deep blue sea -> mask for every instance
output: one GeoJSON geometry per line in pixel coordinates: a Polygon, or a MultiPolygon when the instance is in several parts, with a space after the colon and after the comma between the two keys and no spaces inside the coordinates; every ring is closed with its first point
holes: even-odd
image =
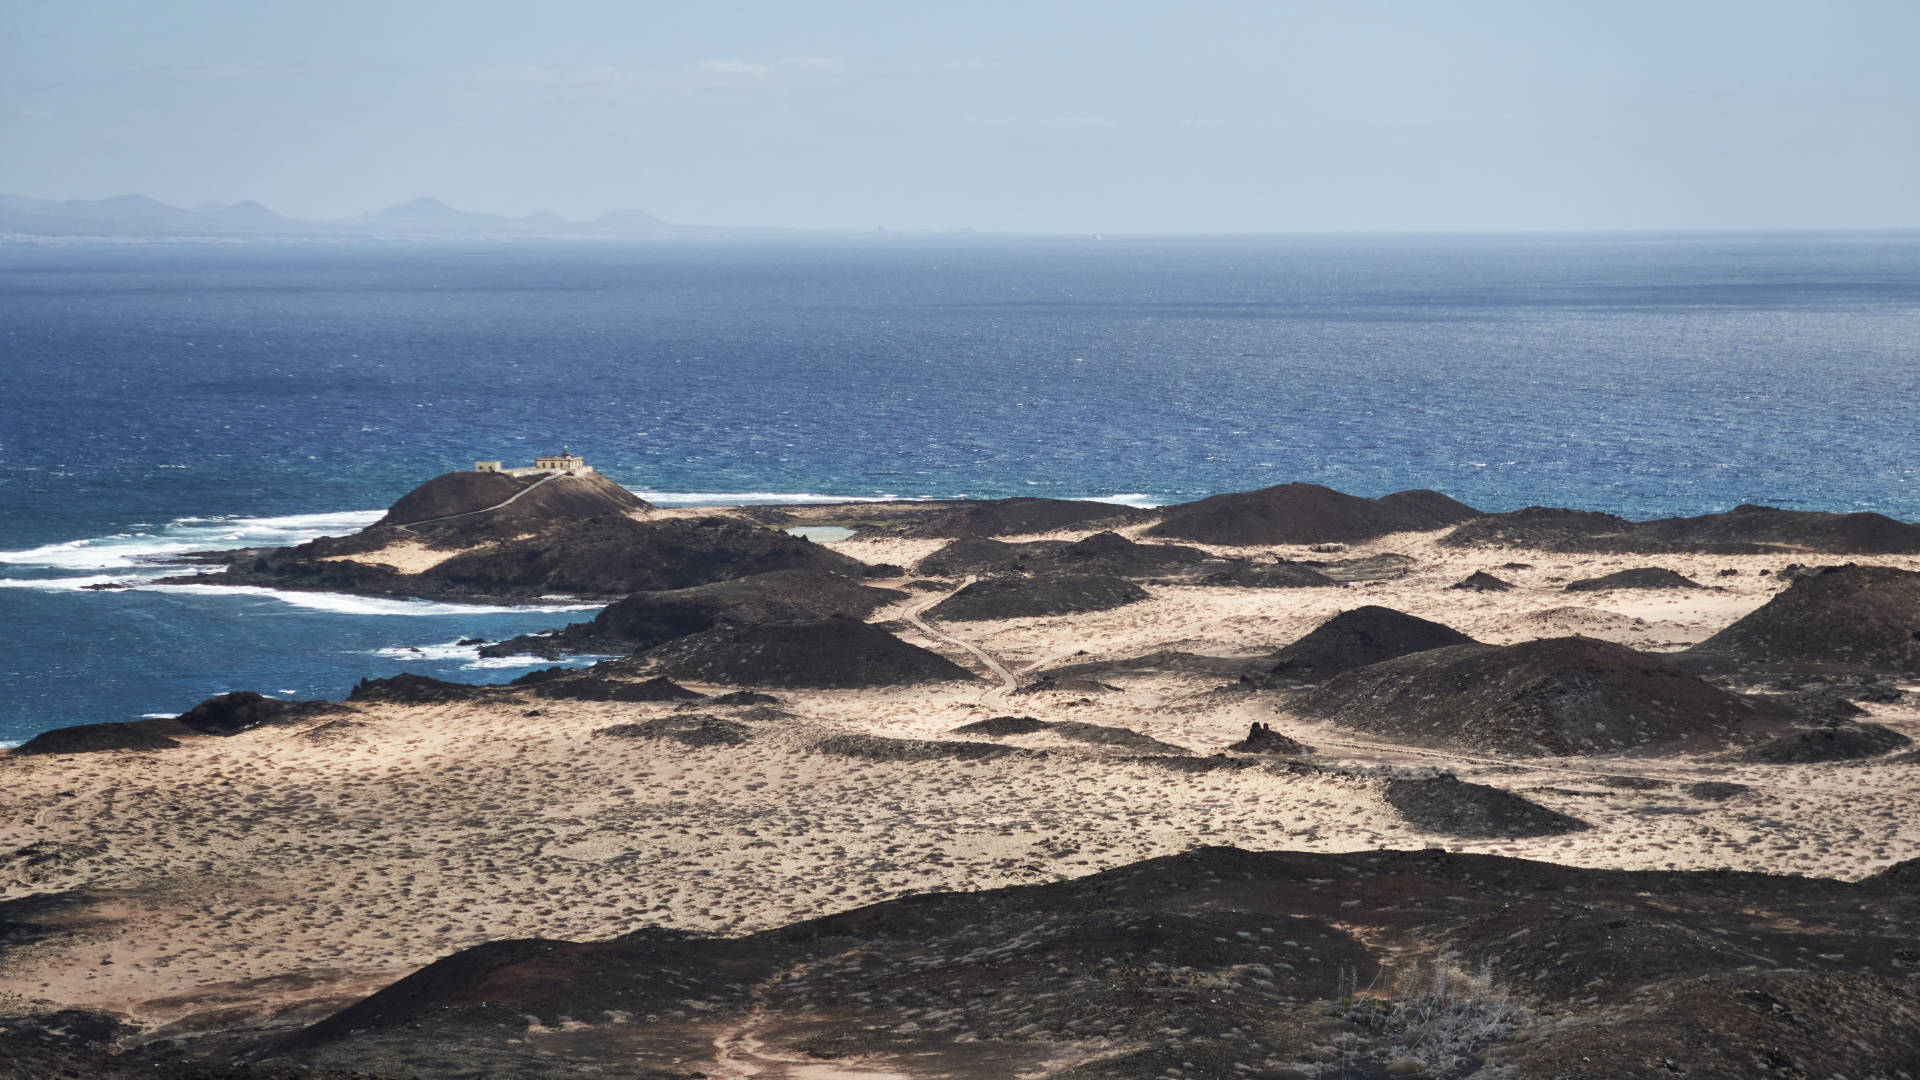
{"type": "Polygon", "coordinates": [[[1429,486],[1488,510],[1560,504],[1643,517],[1724,509],[1743,501],[1920,518],[1920,234],[1876,234],[1168,239],[829,239],[648,245],[248,244],[0,245],[0,742],[65,724],[178,712],[225,689],[338,698],[359,678],[407,670],[482,682],[523,670],[478,668],[456,639],[500,636],[586,617],[581,611],[514,611],[229,590],[82,591],[86,582],[151,580],[143,555],[350,532],[421,480],[484,458],[525,459],[567,443],[608,475],[656,500],[733,496],[982,497],[1030,494],[1161,503],[1303,479],[1366,495],[1429,486]]]}

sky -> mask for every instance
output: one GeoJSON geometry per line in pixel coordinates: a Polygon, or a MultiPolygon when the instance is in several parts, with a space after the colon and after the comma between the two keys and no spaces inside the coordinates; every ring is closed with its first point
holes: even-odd
{"type": "Polygon", "coordinates": [[[0,3],[0,192],[66,199],[141,193],[178,205],[255,199],[290,217],[346,217],[427,194],[466,210],[517,215],[546,210],[577,220],[631,207],[683,224],[1054,233],[1208,233],[1920,227],[1920,3],[1768,0],[1157,3],[1114,0],[666,4],[640,0],[270,3],[193,0],[5,0],[0,3]]]}

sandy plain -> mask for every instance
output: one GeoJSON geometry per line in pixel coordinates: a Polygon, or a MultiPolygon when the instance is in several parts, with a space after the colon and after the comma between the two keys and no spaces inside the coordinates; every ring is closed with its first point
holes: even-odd
{"type": "MultiPolygon", "coordinates": [[[[1222,674],[1118,670],[1099,676],[1112,692],[1006,692],[997,681],[868,691],[774,691],[776,706],[559,702],[524,696],[489,705],[374,705],[225,738],[192,737],[178,750],[0,758],[0,853],[0,901],[44,894],[73,929],[8,953],[0,973],[0,1011],[77,1007],[121,1013],[161,1034],[315,1018],[449,952],[498,938],[604,939],[650,925],[732,934],[912,893],[1058,880],[1210,844],[1326,852],[1440,846],[1593,867],[1760,870],[1854,879],[1920,853],[1920,763],[1761,765],[1661,756],[1502,759],[1396,746],[1274,711],[1273,697],[1222,690],[1222,674]],[[846,732],[902,739],[956,739],[959,724],[1006,714],[1111,725],[1209,756],[1262,721],[1316,749],[1317,775],[1262,769],[1180,771],[1137,751],[1035,734],[996,741],[1046,752],[986,760],[874,761],[822,751],[819,740],[846,732]],[[1594,826],[1586,832],[1527,840],[1468,841],[1418,831],[1381,799],[1382,776],[1432,766],[1514,792],[1594,826]],[[597,734],[609,726],[687,712],[726,716],[753,729],[745,745],[698,748],[597,734]],[[1749,794],[1719,803],[1688,796],[1683,785],[1705,779],[1747,784],[1749,794]],[[1637,791],[1601,783],[1608,775],[1667,783],[1637,791]]],[[[1438,547],[1438,533],[1394,535],[1329,556],[1289,547],[1250,553],[1304,559],[1400,553],[1415,560],[1405,576],[1329,590],[1148,586],[1152,600],[1092,615],[939,625],[1022,677],[1060,664],[1132,658],[1164,649],[1251,661],[1291,642],[1337,611],[1374,603],[1441,622],[1492,644],[1579,633],[1657,652],[1692,645],[1766,602],[1787,563],[1836,560],[1786,556],[1590,556],[1438,547]],[[1678,570],[1710,589],[1565,593],[1565,582],[1648,564],[1678,570]],[[1488,570],[1518,586],[1504,594],[1448,590],[1474,570],[1488,570]]],[[[902,621],[944,593],[920,592],[872,618],[984,675],[976,657],[902,621]]],[[[942,542],[852,539],[836,548],[866,561],[910,565],[942,542]]],[[[1920,709],[1911,693],[1898,705],[1867,705],[1871,720],[1920,739],[1920,709]]],[[[1920,571],[1920,558],[1858,559],[1920,571]]]]}

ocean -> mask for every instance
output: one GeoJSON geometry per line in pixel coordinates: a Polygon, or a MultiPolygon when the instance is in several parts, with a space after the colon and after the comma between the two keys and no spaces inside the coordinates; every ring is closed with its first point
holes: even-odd
{"type": "Polygon", "coordinates": [[[1919,518],[1920,233],[1171,238],[808,237],[652,245],[379,243],[0,245],[0,743],[66,724],[176,713],[227,689],[337,699],[359,679],[409,671],[476,682],[512,676],[532,665],[476,661],[459,639],[501,637],[588,617],[580,604],[514,609],[198,588],[86,591],[89,582],[151,582],[155,553],[293,541],[357,528],[418,482],[483,458],[522,460],[566,445],[645,498],[668,502],[1047,495],[1158,504],[1301,479],[1368,496],[1427,486],[1488,510],[1557,504],[1643,517],[1722,510],[1741,502],[1919,518]]]}

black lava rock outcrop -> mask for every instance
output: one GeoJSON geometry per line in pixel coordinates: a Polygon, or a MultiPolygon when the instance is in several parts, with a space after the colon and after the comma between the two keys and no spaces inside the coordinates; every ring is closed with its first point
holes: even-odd
{"type": "Polygon", "coordinates": [[[959,538],[924,558],[915,566],[916,573],[945,577],[1016,572],[1043,572],[1092,573],[1123,577],[1154,577],[1194,570],[1207,563],[1223,564],[1198,549],[1179,545],[1138,543],[1107,531],[1074,541],[1043,540],[1017,543],[984,538],[959,538]]]}
{"type": "Polygon", "coordinates": [[[502,473],[458,472],[440,475],[420,485],[396,501],[374,527],[408,526],[427,527],[432,525],[496,527],[501,524],[548,521],[561,518],[585,518],[650,509],[650,504],[599,473],[555,474],[515,477],[502,473]]]}
{"type": "Polygon", "coordinates": [[[1344,583],[1311,566],[1295,562],[1258,563],[1241,561],[1232,564],[1227,568],[1209,573],[1200,579],[1199,584],[1210,586],[1240,588],[1296,588],[1341,587],[1344,583]]]}
{"type": "Polygon", "coordinates": [[[1290,757],[1305,756],[1314,752],[1307,745],[1275,731],[1266,723],[1252,722],[1247,736],[1242,740],[1228,746],[1228,750],[1243,753],[1268,754],[1290,757]]]}
{"type": "Polygon", "coordinates": [[[1617,752],[1645,748],[1698,748],[1750,741],[1785,731],[1792,712],[1779,702],[1742,697],[1676,670],[1659,658],[1617,645],[1580,636],[1529,641],[1510,646],[1467,644],[1420,652],[1349,671],[1315,688],[1291,705],[1297,712],[1400,742],[1478,752],[1561,755],[1617,752]]]}
{"type": "Polygon", "coordinates": [[[1001,716],[964,724],[952,729],[957,734],[968,734],[995,737],[1030,734],[1048,729],[1051,725],[1047,722],[1032,717],[1012,716],[1001,716]]]}
{"type": "Polygon", "coordinates": [[[1051,574],[1028,577],[998,577],[972,582],[927,610],[926,616],[937,620],[970,621],[1063,615],[1107,610],[1150,599],[1150,595],[1137,585],[1116,577],[1095,575],[1051,574]]]}
{"type": "Polygon", "coordinates": [[[320,701],[292,701],[269,698],[255,692],[241,690],[207,699],[177,717],[179,723],[198,733],[223,736],[235,734],[264,724],[289,722],[325,713],[342,711],[336,703],[320,701]]]}
{"type": "Polygon", "coordinates": [[[973,680],[976,676],[940,655],[908,643],[878,628],[851,618],[833,617],[811,622],[740,627],[721,626],[656,647],[636,657],[671,678],[732,685],[830,689],[872,687],[973,680]]]}
{"type": "Polygon", "coordinates": [[[595,730],[594,735],[613,737],[671,741],[693,748],[729,747],[743,745],[753,737],[753,729],[746,724],[714,716],[699,714],[682,714],[655,718],[637,723],[613,725],[595,730]]]}
{"type": "Polygon", "coordinates": [[[778,571],[679,589],[635,593],[604,608],[590,622],[573,624],[550,633],[521,636],[480,649],[480,656],[532,655],[552,657],[574,653],[627,653],[639,651],[725,623],[801,622],[840,614],[861,619],[879,607],[905,597],[904,592],[865,585],[841,574],[802,569],[778,571]]]}
{"type": "MultiPolygon", "coordinates": [[[[561,1050],[570,1071],[686,1077],[695,1055],[712,1054],[714,1030],[779,1033],[781,1047],[832,1069],[982,1079],[1031,1074],[1079,1080],[1315,1075],[1337,1037],[1346,1074],[1382,1078],[1406,1048],[1332,1009],[1358,981],[1386,997],[1366,1015],[1447,1014],[1447,1039],[1408,1028],[1430,1058],[1424,1076],[1466,1076],[1497,1043],[1499,1068],[1517,1077],[1616,1080],[1684,1075],[1692,1080],[1920,1074],[1920,998],[1912,985],[1912,864],[1859,883],[1728,871],[1616,871],[1428,849],[1330,854],[1204,848],[1042,885],[913,895],[738,937],[694,935],[647,928],[606,942],[494,941],[443,958],[252,1057],[295,1064],[349,1065],[423,1077],[552,1075],[561,1050]],[[1441,1000],[1408,973],[1408,957],[1447,954],[1489,981],[1441,1000]],[[1514,1002],[1543,1018],[1520,1040],[1496,1020],[1514,1002]],[[645,1027],[597,1018],[654,1015],[645,1027]],[[1088,1055],[1087,1030],[1111,1041],[1088,1055]]],[[[1409,804],[1453,800],[1411,787],[1409,804]]],[[[1208,768],[1210,759],[1172,759],[1186,768],[1208,768]]]]}
{"type": "Polygon", "coordinates": [[[492,687],[446,681],[411,673],[402,673],[391,677],[360,681],[349,694],[348,701],[363,703],[384,703],[408,705],[443,704],[471,700],[488,692],[492,687]]]}
{"type": "Polygon", "coordinates": [[[1461,781],[1451,776],[1420,778],[1396,778],[1386,781],[1382,797],[1410,824],[1423,831],[1459,837],[1481,839],[1550,836],[1589,829],[1588,823],[1546,808],[1520,796],[1498,788],[1461,781]]]}
{"type": "Polygon", "coordinates": [[[1284,544],[1355,543],[1396,532],[1436,530],[1477,518],[1480,512],[1432,491],[1406,491],[1370,500],[1314,484],[1289,483],[1256,491],[1226,494],[1164,508],[1161,521],[1147,530],[1147,535],[1225,546],[1259,546],[1284,544]]]}
{"type": "Polygon", "coordinates": [[[989,760],[1015,755],[1032,755],[1038,752],[984,742],[970,741],[902,739],[860,734],[844,734],[824,737],[814,744],[814,749],[822,753],[876,762],[930,762],[946,760],[976,761],[989,760]]]}
{"type": "Polygon", "coordinates": [[[1920,673],[1920,573],[1888,567],[1846,565],[1828,567],[1795,578],[1790,586],[1761,607],[1688,651],[1689,655],[1771,665],[1813,665],[1898,673],[1920,673]]]}
{"type": "Polygon", "coordinates": [[[705,696],[661,677],[635,681],[588,676],[543,681],[533,686],[532,691],[536,696],[550,699],[632,703],[699,700],[705,696]]]}
{"type": "Polygon", "coordinates": [[[1621,589],[1699,589],[1704,586],[1672,570],[1655,567],[1643,567],[1624,570],[1594,578],[1577,580],[1566,585],[1564,591],[1603,591],[1621,589]]]}
{"type": "MultiPolygon", "coordinates": [[[[11,750],[11,754],[23,756],[72,754],[114,751],[151,751],[175,748],[182,745],[168,734],[145,721],[73,725],[51,730],[37,735],[11,750]]],[[[181,733],[177,726],[173,733],[181,733]]]]}
{"type": "Polygon", "coordinates": [[[1097,533],[1068,544],[1052,554],[1051,563],[1061,568],[1123,576],[1144,576],[1169,572],[1209,561],[1212,557],[1200,549],[1174,544],[1141,544],[1109,531],[1097,533]]]}
{"type": "Polygon", "coordinates": [[[1451,590],[1493,592],[1510,591],[1516,586],[1485,571],[1476,571],[1468,577],[1447,587],[1451,590]]]}
{"type": "Polygon", "coordinates": [[[1273,656],[1263,676],[1273,683],[1318,683],[1346,671],[1405,655],[1448,646],[1473,643],[1474,639],[1447,626],[1376,605],[1368,605],[1337,614],[1273,656]]]}
{"type": "Polygon", "coordinates": [[[1819,726],[1782,735],[1748,748],[1739,755],[1745,760],[1769,764],[1813,763],[1855,760],[1875,757],[1913,746],[1910,738],[1881,725],[1870,723],[1841,722],[1819,726]]]}
{"type": "Polygon", "coordinates": [[[602,517],[450,559],[421,575],[448,588],[486,596],[537,595],[624,596],[637,591],[678,589],[783,570],[811,570],[859,577],[865,565],[799,537],[720,518],[640,522],[624,517],[602,517]]]}
{"type": "Polygon", "coordinates": [[[1462,525],[1439,542],[1444,545],[1462,547],[1518,547],[1572,553],[1653,554],[1676,552],[1739,554],[1809,551],[1837,555],[1920,554],[1920,525],[1902,523],[1878,514],[1789,511],[1747,504],[1722,514],[1634,522],[1614,515],[1568,509],[1536,507],[1482,517],[1462,525]]]}
{"type": "Polygon", "coordinates": [[[1027,535],[1088,528],[1098,525],[1122,526],[1150,520],[1156,515],[1154,511],[1117,504],[1086,501],[1020,497],[974,503],[942,513],[915,524],[902,531],[901,535],[919,538],[953,538],[1027,535]]]}
{"type": "MultiPolygon", "coordinates": [[[[485,537],[489,542],[413,575],[331,556],[367,551],[369,532],[345,541],[318,540],[294,547],[237,555],[223,572],[167,580],[179,583],[251,585],[431,599],[527,601],[557,595],[615,599],[638,591],[678,589],[783,570],[810,570],[860,577],[866,565],[799,537],[729,519],[638,521],[623,514],[545,521],[530,529],[525,523],[485,537]]],[[[401,538],[388,529],[386,539],[401,538]]]]}

